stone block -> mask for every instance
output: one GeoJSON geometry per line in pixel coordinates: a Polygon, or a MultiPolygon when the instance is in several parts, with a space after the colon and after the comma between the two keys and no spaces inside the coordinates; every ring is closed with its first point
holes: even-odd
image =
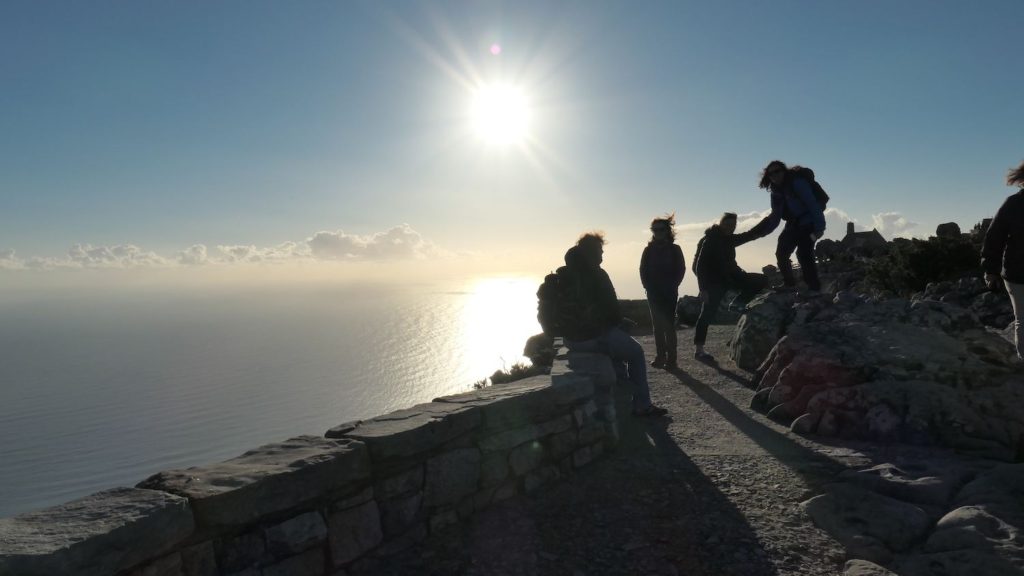
{"type": "Polygon", "coordinates": [[[446,510],[433,515],[430,520],[430,532],[433,533],[442,530],[447,527],[457,524],[459,520],[459,515],[453,510],[446,510]]]}
{"type": "Polygon", "coordinates": [[[265,516],[300,507],[341,491],[350,490],[370,477],[370,464],[365,445],[349,440],[332,440],[310,436],[301,436],[283,442],[260,447],[228,461],[207,466],[161,472],[140,483],[139,487],[165,491],[189,498],[199,528],[234,527],[247,525],[265,516]]]}
{"type": "Polygon", "coordinates": [[[519,493],[519,484],[517,480],[513,478],[498,486],[493,495],[492,499],[492,503],[494,503],[509,499],[515,496],[519,493]]]}
{"type": "Polygon", "coordinates": [[[524,488],[527,493],[531,493],[543,486],[559,478],[560,472],[556,466],[546,466],[526,475],[524,479],[524,488]]]}
{"type": "Polygon", "coordinates": [[[212,541],[207,541],[183,549],[181,552],[184,576],[218,576],[219,572],[217,566],[214,547],[212,541]]]}
{"type": "Polygon", "coordinates": [[[329,544],[332,564],[335,568],[349,563],[380,544],[383,540],[379,511],[376,501],[371,501],[353,508],[332,511],[328,519],[329,544]]]}
{"type": "Polygon", "coordinates": [[[485,453],[482,458],[480,482],[481,486],[487,487],[496,485],[505,480],[508,476],[509,471],[508,456],[506,451],[485,453]]]}
{"type": "Polygon", "coordinates": [[[271,559],[267,552],[265,539],[261,531],[251,531],[223,541],[219,548],[218,563],[222,571],[230,573],[257,567],[262,563],[271,559]]]}
{"type": "Polygon", "coordinates": [[[366,487],[357,493],[337,500],[332,505],[332,509],[337,510],[342,510],[355,507],[361,504],[363,504],[375,498],[375,491],[373,487],[366,487]]]}
{"type": "Polygon", "coordinates": [[[485,452],[511,449],[526,442],[569,430],[573,425],[573,417],[568,413],[545,422],[503,431],[483,437],[479,440],[479,447],[485,452]]]}
{"type": "Polygon", "coordinates": [[[114,488],[57,506],[8,518],[0,518],[0,574],[24,576],[71,574],[87,576],[107,575],[126,570],[168,552],[194,532],[193,514],[184,498],[158,491],[126,488],[114,488]]]}
{"type": "Polygon", "coordinates": [[[561,433],[553,435],[546,441],[548,452],[553,460],[560,460],[571,453],[577,448],[577,432],[574,430],[568,430],[561,433]]]}
{"type": "Polygon", "coordinates": [[[148,564],[142,568],[131,572],[130,576],[183,576],[183,567],[181,555],[177,552],[158,559],[148,564]]]}
{"type": "Polygon", "coordinates": [[[568,407],[584,402],[593,395],[593,386],[589,379],[575,376],[558,386],[554,386],[549,376],[537,376],[510,383],[493,386],[469,393],[439,398],[434,401],[479,407],[483,414],[483,427],[485,432],[525,427],[532,423],[545,422],[569,412],[568,407]]]}
{"type": "Polygon", "coordinates": [[[590,446],[584,446],[573,453],[573,464],[575,468],[579,468],[588,464],[594,459],[593,452],[590,446]]]}
{"type": "Polygon", "coordinates": [[[381,515],[381,525],[385,539],[404,533],[419,520],[422,507],[423,497],[422,493],[418,492],[414,494],[389,500],[382,500],[378,502],[381,515]]]}
{"type": "Polygon", "coordinates": [[[374,556],[382,557],[392,555],[407,549],[422,541],[427,537],[428,533],[425,523],[421,523],[406,533],[390,540],[377,548],[373,553],[374,556]]]}
{"type": "Polygon", "coordinates": [[[273,565],[263,568],[262,576],[323,576],[325,573],[325,565],[324,550],[321,548],[315,548],[299,555],[293,556],[273,565]]]}
{"type": "Polygon", "coordinates": [[[579,431],[578,441],[580,445],[585,445],[592,444],[604,438],[607,433],[607,427],[598,423],[594,423],[582,427],[579,431]]]}
{"type": "Polygon", "coordinates": [[[573,416],[576,427],[581,427],[591,422],[596,418],[598,411],[597,406],[593,400],[590,400],[580,407],[574,410],[573,416]]]}
{"type": "Polygon", "coordinates": [[[476,491],[479,483],[480,473],[481,454],[479,450],[473,448],[453,451],[438,455],[427,461],[424,494],[424,504],[431,507],[455,504],[476,491]]]}
{"type": "Polygon", "coordinates": [[[276,557],[283,557],[295,555],[321,544],[326,540],[327,534],[326,525],[320,513],[315,511],[299,515],[284,522],[270,527],[265,530],[265,537],[268,550],[276,557]]]}
{"type": "Polygon", "coordinates": [[[383,500],[394,498],[419,492],[423,489],[424,475],[424,465],[419,465],[412,469],[396,473],[381,481],[377,482],[375,492],[378,499],[383,500]]]}
{"type": "Polygon", "coordinates": [[[906,550],[927,533],[931,524],[928,515],[917,506],[880,495],[860,487],[848,484],[840,483],[826,486],[826,492],[805,502],[801,505],[817,526],[823,529],[849,549],[857,544],[857,539],[867,537],[878,541],[890,550],[898,552],[906,550]]]}
{"type": "Polygon", "coordinates": [[[534,441],[520,446],[512,451],[509,456],[509,463],[514,474],[519,477],[536,468],[545,460],[546,456],[544,446],[538,441],[534,441]]]}
{"type": "Polygon", "coordinates": [[[383,415],[361,423],[356,429],[345,435],[367,444],[373,462],[387,464],[407,459],[413,456],[427,453],[479,427],[481,422],[482,412],[475,406],[443,402],[431,402],[383,415]]]}

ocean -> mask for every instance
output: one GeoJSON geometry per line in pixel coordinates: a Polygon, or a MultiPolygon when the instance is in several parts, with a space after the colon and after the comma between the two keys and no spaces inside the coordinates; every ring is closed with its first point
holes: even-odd
{"type": "Polygon", "coordinates": [[[302,434],[319,435],[332,426],[356,419],[363,419],[446,395],[471,390],[473,383],[519,360],[526,337],[538,332],[535,292],[540,278],[492,278],[442,285],[348,285],[244,290],[82,291],[0,299],[0,518],[72,500],[105,488],[131,486],[157,471],[221,461],[255,447],[302,434]]]}

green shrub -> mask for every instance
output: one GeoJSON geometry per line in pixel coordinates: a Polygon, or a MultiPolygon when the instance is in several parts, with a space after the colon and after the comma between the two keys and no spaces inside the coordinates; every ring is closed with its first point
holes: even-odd
{"type": "Polygon", "coordinates": [[[904,295],[923,290],[928,283],[939,281],[949,281],[979,273],[980,255],[977,247],[967,238],[958,238],[954,239],[933,237],[926,240],[895,240],[887,255],[873,259],[868,265],[866,273],[866,280],[875,287],[904,295]]]}

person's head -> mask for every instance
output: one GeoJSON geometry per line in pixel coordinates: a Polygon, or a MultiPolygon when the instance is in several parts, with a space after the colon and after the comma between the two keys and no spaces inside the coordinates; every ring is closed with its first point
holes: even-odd
{"type": "Polygon", "coordinates": [[[652,242],[674,242],[675,238],[674,224],[675,226],[674,212],[661,218],[654,218],[650,224],[650,230],[652,234],[652,242]]]}
{"type": "Polygon", "coordinates": [[[737,226],[737,217],[736,213],[724,212],[719,221],[719,227],[725,234],[730,235],[734,233],[737,226]]]}
{"type": "Polygon", "coordinates": [[[761,178],[758,186],[763,189],[769,189],[773,186],[778,186],[783,183],[787,169],[787,165],[781,161],[777,160],[773,160],[765,167],[761,174],[761,178]]]}
{"type": "Polygon", "coordinates": [[[603,260],[603,247],[606,243],[603,232],[595,231],[581,235],[576,244],[576,246],[584,261],[593,266],[599,266],[603,260]]]}
{"type": "Polygon", "coordinates": [[[1024,162],[1014,168],[1010,169],[1007,175],[1007,186],[1014,186],[1024,188],[1024,162]]]}

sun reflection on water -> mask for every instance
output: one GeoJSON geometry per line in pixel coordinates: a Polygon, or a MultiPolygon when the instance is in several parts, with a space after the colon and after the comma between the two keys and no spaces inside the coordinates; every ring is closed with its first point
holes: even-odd
{"type": "Polygon", "coordinates": [[[542,331],[536,319],[536,291],[540,280],[527,277],[484,278],[469,286],[469,295],[462,316],[459,332],[462,346],[464,367],[475,381],[490,376],[496,369],[509,368],[518,361],[530,365],[530,360],[521,355],[527,337],[542,331]]]}

